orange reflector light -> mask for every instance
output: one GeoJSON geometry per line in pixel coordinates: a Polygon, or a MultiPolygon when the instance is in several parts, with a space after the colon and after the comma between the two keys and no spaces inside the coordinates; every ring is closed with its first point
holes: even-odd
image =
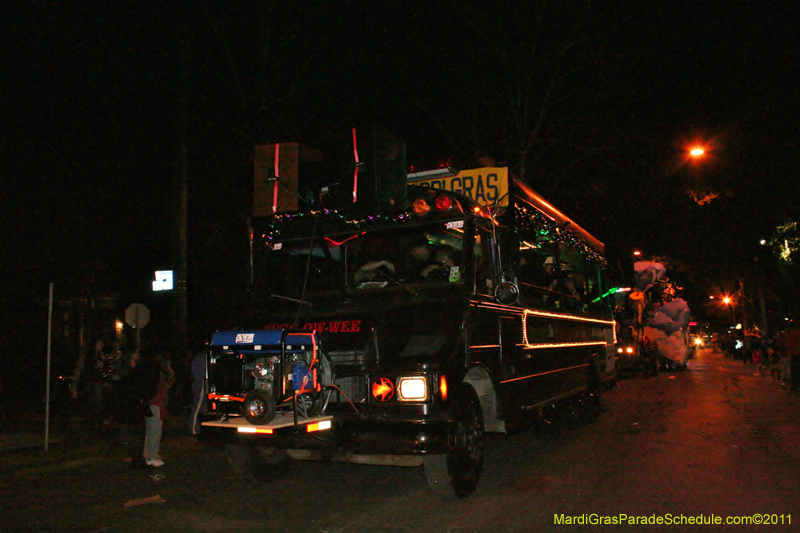
{"type": "Polygon", "coordinates": [[[307,424],[307,431],[308,433],[324,430],[331,429],[331,420],[326,420],[317,423],[307,424]]]}
{"type": "Polygon", "coordinates": [[[440,377],[439,384],[440,393],[441,397],[443,400],[447,400],[448,393],[447,382],[445,375],[441,375],[440,377]]]}
{"type": "Polygon", "coordinates": [[[392,398],[394,391],[394,385],[392,381],[384,377],[373,382],[372,389],[372,393],[373,397],[380,401],[387,401],[392,398]]]}
{"type": "Polygon", "coordinates": [[[207,395],[209,400],[217,400],[225,402],[232,401],[236,401],[243,402],[245,397],[240,397],[228,395],[212,394],[207,395]]]}
{"type": "Polygon", "coordinates": [[[431,208],[427,201],[422,198],[418,198],[413,201],[412,208],[413,213],[417,216],[424,216],[429,213],[431,208]]]}
{"type": "Polygon", "coordinates": [[[480,206],[477,206],[473,207],[473,213],[479,216],[486,218],[491,218],[491,214],[488,209],[484,208],[480,206]]]}
{"type": "Polygon", "coordinates": [[[243,433],[273,434],[273,430],[269,428],[261,428],[255,427],[249,426],[251,427],[238,427],[236,431],[243,433]]]}

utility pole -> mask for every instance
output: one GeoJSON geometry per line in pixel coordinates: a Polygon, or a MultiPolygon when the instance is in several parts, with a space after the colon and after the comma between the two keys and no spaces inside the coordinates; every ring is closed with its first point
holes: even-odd
{"type": "Polygon", "coordinates": [[[173,237],[173,259],[175,271],[175,282],[173,306],[173,314],[175,325],[173,336],[173,345],[175,352],[176,362],[183,361],[187,350],[188,322],[187,273],[187,222],[188,200],[188,131],[187,86],[184,49],[181,43],[178,88],[178,151],[174,178],[173,237]]]}

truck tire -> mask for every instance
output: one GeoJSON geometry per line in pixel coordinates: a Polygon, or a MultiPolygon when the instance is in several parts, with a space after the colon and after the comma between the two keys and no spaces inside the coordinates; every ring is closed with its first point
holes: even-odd
{"type": "Polygon", "coordinates": [[[657,348],[653,346],[654,347],[648,348],[644,356],[645,373],[646,377],[653,377],[658,375],[660,370],[660,356],[657,348]]]}
{"type": "Polygon", "coordinates": [[[464,498],[473,493],[478,484],[482,469],[485,445],[483,416],[477,395],[472,387],[465,385],[454,399],[451,408],[453,421],[448,432],[448,452],[444,454],[426,456],[424,460],[424,468],[428,484],[434,493],[442,496],[464,498]]]}
{"type": "Polygon", "coordinates": [[[599,358],[593,357],[590,361],[589,369],[587,377],[587,385],[586,392],[581,400],[584,405],[581,410],[582,416],[582,421],[586,423],[592,423],[598,418],[603,409],[604,386],[599,358]]]}
{"type": "Polygon", "coordinates": [[[287,473],[292,462],[285,451],[261,446],[241,444],[225,444],[225,450],[228,461],[235,476],[244,481],[251,483],[257,483],[271,480],[287,473]]]}

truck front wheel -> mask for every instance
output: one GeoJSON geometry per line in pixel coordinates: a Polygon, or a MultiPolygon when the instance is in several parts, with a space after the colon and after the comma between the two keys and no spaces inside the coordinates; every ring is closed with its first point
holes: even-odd
{"type": "Polygon", "coordinates": [[[256,483],[273,479],[287,473],[290,467],[291,460],[284,450],[268,447],[240,444],[226,444],[225,450],[228,461],[234,474],[239,478],[250,483],[256,483]]]}
{"type": "Polygon", "coordinates": [[[446,454],[426,456],[424,460],[424,469],[429,486],[436,494],[464,498],[472,494],[477,486],[481,475],[485,446],[483,418],[479,400],[473,388],[465,385],[453,401],[452,408],[453,421],[448,432],[448,450],[446,454]]]}

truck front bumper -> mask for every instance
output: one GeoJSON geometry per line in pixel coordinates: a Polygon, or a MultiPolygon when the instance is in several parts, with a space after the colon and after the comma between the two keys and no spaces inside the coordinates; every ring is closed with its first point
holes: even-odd
{"type": "Polygon", "coordinates": [[[429,420],[368,419],[353,417],[335,417],[327,415],[294,421],[292,415],[284,415],[263,426],[250,425],[243,417],[231,417],[226,420],[207,420],[202,423],[201,439],[206,442],[245,444],[255,444],[283,449],[311,450],[363,454],[422,455],[446,453],[447,445],[448,421],[443,419],[429,420]]]}

